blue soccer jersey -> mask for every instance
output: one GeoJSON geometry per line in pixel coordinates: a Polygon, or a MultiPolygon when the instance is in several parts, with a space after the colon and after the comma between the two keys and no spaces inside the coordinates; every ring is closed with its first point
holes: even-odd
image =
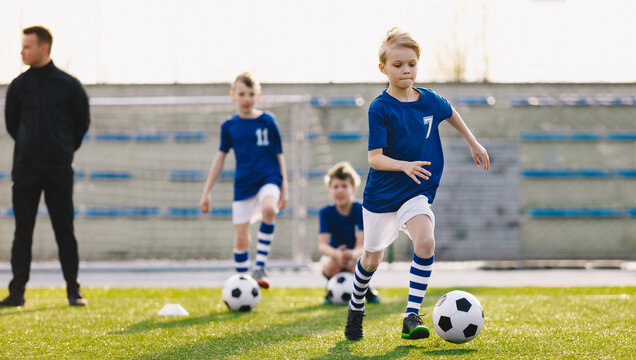
{"type": "Polygon", "coordinates": [[[232,148],[235,154],[236,162],[234,189],[234,200],[238,201],[247,199],[256,195],[262,186],[269,183],[275,184],[280,187],[282,183],[282,176],[278,156],[282,151],[281,137],[273,115],[269,112],[265,112],[255,119],[245,119],[235,115],[226,120],[221,126],[221,137],[219,150],[226,153],[232,148]]]}
{"type": "Polygon", "coordinates": [[[354,200],[350,213],[345,216],[339,213],[334,204],[323,207],[319,212],[320,226],[319,233],[329,233],[331,236],[329,245],[335,248],[344,244],[349,249],[355,248],[357,237],[357,232],[363,229],[362,204],[354,200]]]}
{"type": "Polygon", "coordinates": [[[429,89],[416,88],[421,97],[415,102],[401,102],[384,91],[371,104],[369,110],[369,137],[368,150],[383,149],[383,154],[395,160],[412,161],[430,161],[432,165],[424,166],[432,175],[429,180],[420,179],[419,185],[403,172],[397,171],[382,171],[371,168],[366,182],[363,205],[367,210],[376,213],[396,212],[403,203],[418,195],[425,195],[432,204],[442,174],[444,161],[441,141],[438,130],[439,123],[452,115],[452,108],[447,100],[429,89]]]}

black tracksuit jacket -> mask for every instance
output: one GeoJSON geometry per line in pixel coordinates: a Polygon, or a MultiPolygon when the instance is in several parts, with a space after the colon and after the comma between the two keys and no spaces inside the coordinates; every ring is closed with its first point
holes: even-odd
{"type": "Polygon", "coordinates": [[[5,119],[8,132],[15,141],[13,164],[13,173],[18,167],[27,170],[43,170],[70,169],[74,153],[80,146],[90,123],[88,98],[81,84],[77,79],[57,68],[52,61],[45,66],[38,68],[31,67],[12,81],[7,91],[5,109],[5,119]]]}

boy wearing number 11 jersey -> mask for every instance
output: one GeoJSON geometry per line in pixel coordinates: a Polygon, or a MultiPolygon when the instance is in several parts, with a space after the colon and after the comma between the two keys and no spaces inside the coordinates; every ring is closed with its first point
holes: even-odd
{"type": "Polygon", "coordinates": [[[200,209],[205,213],[210,211],[210,192],[221,172],[225,158],[230,149],[234,149],[236,161],[234,188],[234,200],[232,206],[232,219],[235,226],[235,237],[234,260],[237,273],[247,273],[250,267],[249,252],[250,238],[249,229],[250,223],[261,220],[258,236],[256,266],[252,273],[259,285],[266,289],[270,287],[265,268],[267,259],[273,239],[276,216],[279,210],[285,207],[287,200],[287,182],[284,158],[282,152],[281,137],[273,115],[268,112],[255,109],[255,104],[261,96],[260,85],[250,73],[241,73],[234,81],[230,95],[237,106],[237,113],[225,121],[221,126],[221,136],[219,150],[211,165],[200,202],[200,209]]]}

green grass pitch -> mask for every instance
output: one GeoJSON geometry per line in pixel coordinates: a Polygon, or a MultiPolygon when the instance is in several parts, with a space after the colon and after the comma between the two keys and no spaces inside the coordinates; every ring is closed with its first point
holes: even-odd
{"type": "Polygon", "coordinates": [[[147,289],[85,288],[84,293],[90,302],[88,308],[70,308],[65,301],[65,291],[60,288],[28,290],[26,307],[0,309],[0,359],[423,359],[632,359],[636,357],[636,287],[605,288],[477,288],[463,289],[477,296],[484,307],[486,318],[483,330],[475,340],[459,345],[445,342],[433,330],[430,315],[433,305],[441,295],[453,289],[430,289],[423,305],[425,324],[433,331],[430,338],[416,341],[400,339],[401,321],[407,298],[407,289],[380,289],[384,302],[379,305],[368,305],[365,321],[365,338],[359,342],[349,342],[344,339],[343,328],[346,321],[346,306],[323,305],[323,289],[272,289],[264,292],[260,305],[250,313],[231,313],[221,301],[221,289],[147,289]],[[188,317],[159,317],[157,311],[166,303],[179,303],[191,313],[188,317]]]}

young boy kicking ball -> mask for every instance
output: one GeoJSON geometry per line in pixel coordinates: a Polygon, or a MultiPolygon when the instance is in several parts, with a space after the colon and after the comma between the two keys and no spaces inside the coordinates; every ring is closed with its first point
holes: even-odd
{"type": "Polygon", "coordinates": [[[389,85],[371,104],[368,112],[369,120],[368,158],[370,170],[363,196],[364,250],[356,265],[353,294],[349,306],[345,335],[347,339],[357,341],[363,338],[363,319],[365,312],[365,296],[370,280],[381,261],[384,251],[397,237],[400,230],[404,231],[413,242],[414,254],[409,273],[409,292],[401,336],[406,339],[428,338],[430,332],[423,324],[419,311],[430,279],[434,255],[435,242],[434,235],[435,217],[430,207],[441,179],[444,161],[438,126],[444,119],[465,138],[475,163],[488,171],[490,164],[489,157],[484,147],[477,141],[460,116],[443,97],[428,89],[413,87],[417,73],[421,47],[407,32],[394,28],[388,32],[381,45],[379,55],[379,70],[388,77],[389,85]]]}

